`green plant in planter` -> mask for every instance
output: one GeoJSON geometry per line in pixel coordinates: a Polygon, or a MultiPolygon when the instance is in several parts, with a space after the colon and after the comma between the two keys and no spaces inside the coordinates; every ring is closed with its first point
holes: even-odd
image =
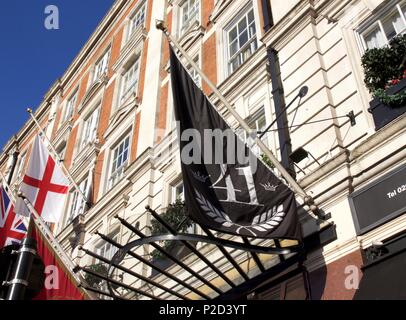
{"type": "Polygon", "coordinates": [[[265,154],[261,154],[261,157],[262,161],[272,169],[275,169],[275,165],[274,164],[269,157],[265,154]]]}
{"type": "MultiPolygon", "coordinates": [[[[87,284],[96,289],[100,289],[100,285],[104,282],[106,282],[106,280],[104,280],[94,275],[87,273],[85,275],[85,279],[87,283],[87,284]]],[[[103,276],[108,276],[108,265],[105,263],[97,263],[86,267],[89,269],[103,276]]],[[[121,287],[115,284],[113,284],[111,285],[113,289],[117,289],[121,287]]]]}
{"type": "Polygon", "coordinates": [[[379,98],[383,103],[394,107],[404,105],[406,102],[406,91],[391,95],[387,94],[386,89],[391,86],[396,85],[401,80],[406,77],[406,35],[393,38],[389,45],[381,48],[368,49],[362,58],[362,65],[364,69],[365,78],[364,81],[368,89],[375,98],[379,98]]]}
{"type": "MultiPolygon", "coordinates": [[[[92,287],[94,288],[98,288],[99,286],[104,280],[98,277],[91,274],[86,273],[85,275],[85,279],[88,284],[92,287]]],[[[88,269],[89,269],[104,276],[107,276],[108,270],[107,265],[103,263],[100,263],[89,266],[88,269]]]]}
{"type": "MultiPolygon", "coordinates": [[[[165,212],[159,216],[164,220],[173,228],[179,232],[185,232],[193,223],[187,215],[184,202],[178,199],[174,204],[170,204],[165,212]]],[[[151,220],[151,235],[155,236],[158,235],[167,234],[168,230],[164,227],[156,220],[151,220]]],[[[176,241],[164,241],[162,247],[169,251],[176,246],[176,241]]],[[[160,259],[165,258],[163,254],[157,250],[153,250],[151,253],[152,257],[156,259],[160,259]]]]}

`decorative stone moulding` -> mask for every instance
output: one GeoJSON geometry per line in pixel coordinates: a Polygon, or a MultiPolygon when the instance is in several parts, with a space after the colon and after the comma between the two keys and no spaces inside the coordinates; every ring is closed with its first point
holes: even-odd
{"type": "Polygon", "coordinates": [[[82,102],[79,106],[78,111],[78,113],[82,113],[81,112],[85,107],[103,86],[108,83],[109,78],[107,72],[105,72],[93,83],[87,91],[84,97],[82,102]]]}
{"type": "Polygon", "coordinates": [[[229,5],[232,3],[232,0],[217,0],[215,4],[215,6],[212,12],[209,17],[209,22],[214,24],[218,19],[227,7],[229,5]]]}

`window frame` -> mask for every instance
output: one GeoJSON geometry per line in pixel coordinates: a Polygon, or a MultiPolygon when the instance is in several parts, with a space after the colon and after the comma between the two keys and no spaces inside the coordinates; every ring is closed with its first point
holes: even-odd
{"type": "Polygon", "coordinates": [[[377,28],[378,28],[384,38],[384,44],[376,48],[380,48],[386,46],[395,37],[402,34],[406,34],[406,1],[400,1],[394,5],[390,3],[372,17],[367,21],[356,31],[357,38],[360,47],[361,53],[365,53],[368,50],[373,48],[368,48],[366,40],[366,36],[370,34],[377,28]],[[399,13],[405,27],[393,37],[389,39],[384,28],[383,23],[386,19],[390,18],[394,13],[399,13]]]}
{"type": "Polygon", "coordinates": [[[15,175],[14,181],[18,181],[22,178],[23,172],[27,158],[27,154],[28,154],[27,150],[23,152],[22,151],[21,155],[18,160],[18,165],[16,166],[15,175]]]}
{"type": "Polygon", "coordinates": [[[128,23],[127,30],[126,39],[127,43],[140,27],[144,28],[146,24],[147,14],[147,3],[146,1],[142,1],[142,3],[137,6],[130,16],[128,23]],[[139,24],[134,27],[134,18],[136,18],[143,9],[143,19],[142,24],[139,24]]]}
{"type": "Polygon", "coordinates": [[[140,71],[141,57],[142,56],[138,55],[134,58],[136,59],[131,59],[131,63],[127,63],[128,66],[121,75],[120,86],[119,90],[118,105],[120,106],[128,100],[131,95],[132,94],[129,93],[134,92],[136,96],[138,93],[138,89],[140,78],[140,71]],[[125,78],[128,73],[133,67],[137,66],[133,73],[135,77],[135,80],[131,87],[128,87],[124,93],[125,82],[125,78]]]}
{"type": "Polygon", "coordinates": [[[170,199],[172,205],[173,204],[178,200],[185,201],[185,193],[184,184],[182,180],[170,185],[171,186],[171,195],[170,199]],[[177,192],[179,187],[181,187],[182,185],[182,189],[181,196],[179,199],[177,192]]]}
{"type": "MultiPolygon", "coordinates": [[[[253,112],[247,117],[246,121],[249,127],[253,130],[259,131],[268,127],[270,123],[268,117],[267,118],[266,106],[265,102],[260,104],[260,107],[256,108],[254,112],[253,112]],[[259,128],[258,123],[262,118],[265,122],[263,128],[259,128]],[[254,127],[255,124],[255,129],[254,127]]],[[[247,143],[247,133],[240,125],[236,130],[237,134],[244,143],[247,143]]],[[[267,134],[261,139],[268,148],[270,145],[270,136],[271,135],[267,134]]],[[[256,156],[260,156],[261,152],[260,148],[255,144],[251,149],[256,156]]]]}
{"type": "Polygon", "coordinates": [[[65,109],[62,123],[64,123],[71,119],[73,117],[76,105],[77,105],[78,93],[78,89],[75,89],[74,93],[69,96],[69,98],[68,98],[64,109],[65,109]]]}
{"type": "MultiPolygon", "coordinates": [[[[118,250],[116,247],[104,240],[98,240],[93,243],[93,248],[95,253],[109,260],[111,260],[111,259],[118,250]],[[113,253],[108,256],[104,254],[102,254],[101,250],[106,247],[110,247],[110,251],[113,253]]],[[[114,230],[109,232],[108,233],[108,237],[113,240],[119,243],[121,239],[121,231],[120,227],[111,228],[114,230]]],[[[96,258],[93,258],[91,263],[94,265],[99,264],[104,264],[106,263],[96,258]]],[[[104,253],[108,251],[104,250],[104,253]]]]}
{"type": "Polygon", "coordinates": [[[224,53],[225,64],[224,65],[225,74],[226,78],[230,76],[240,68],[259,48],[258,31],[258,27],[255,7],[250,1],[242,10],[238,11],[236,15],[227,23],[223,29],[223,34],[224,44],[222,49],[224,53]],[[245,18],[247,22],[247,17],[251,11],[253,15],[253,21],[246,25],[246,31],[249,36],[249,30],[250,26],[255,26],[255,32],[253,37],[247,39],[246,43],[242,46],[230,57],[230,41],[229,35],[234,28],[237,27],[237,43],[240,35],[238,28],[239,23],[245,18]],[[243,53],[250,47],[252,43],[255,43],[255,48],[250,55],[235,68],[231,69],[230,61],[236,58],[243,53]]]}
{"type": "Polygon", "coordinates": [[[60,160],[64,161],[65,156],[66,154],[67,144],[67,140],[62,140],[61,143],[60,143],[56,146],[55,151],[56,151],[58,156],[59,156],[60,160]]]}
{"type": "MultiPolygon", "coordinates": [[[[187,64],[186,69],[194,82],[200,89],[202,85],[202,80],[200,74],[193,68],[191,64],[187,64]]],[[[201,63],[200,53],[195,54],[192,59],[195,64],[200,68],[201,66],[200,61],[201,63]]]]}
{"type": "MultiPolygon", "coordinates": [[[[122,180],[125,170],[130,164],[131,159],[132,137],[132,133],[131,135],[132,129],[127,134],[123,135],[113,146],[110,150],[110,159],[108,169],[107,188],[106,192],[112,189],[122,180]],[[127,155],[128,155],[126,161],[123,161],[121,165],[113,170],[115,161],[115,153],[120,147],[128,139],[127,155]],[[117,175],[116,176],[113,180],[113,175],[117,175]],[[121,170],[121,173],[118,172],[121,170]]],[[[126,149],[123,149],[123,153],[124,151],[126,149]]],[[[117,159],[119,156],[117,154],[117,159]]]]}
{"type": "Polygon", "coordinates": [[[86,118],[84,119],[83,124],[81,138],[80,137],[79,151],[81,151],[86,148],[86,146],[96,141],[97,137],[97,133],[99,125],[100,120],[101,108],[101,103],[98,103],[96,107],[90,112],[88,114],[86,118]],[[93,117],[97,112],[97,116],[96,119],[97,119],[94,124],[94,128],[90,131],[94,132],[94,137],[90,139],[85,137],[87,136],[86,132],[88,131],[88,127],[87,125],[90,119],[94,118],[93,117]]]}
{"type": "Polygon", "coordinates": [[[179,15],[178,23],[179,25],[178,31],[179,37],[180,37],[187,33],[191,27],[196,21],[199,25],[201,22],[202,5],[201,0],[183,0],[183,1],[179,3],[179,11],[178,9],[179,15]],[[195,1],[195,5],[193,6],[194,8],[197,6],[197,11],[195,8],[194,12],[195,14],[192,16],[190,16],[190,3],[191,1],[195,1]],[[185,11],[185,6],[189,7],[188,8],[187,11],[188,17],[185,21],[184,19],[185,11]]]}
{"type": "MultiPolygon", "coordinates": [[[[72,222],[75,218],[81,214],[84,214],[86,211],[86,203],[77,190],[75,188],[71,190],[70,194],[69,209],[69,213],[67,219],[66,225],[72,222]]],[[[83,193],[87,193],[89,187],[91,182],[89,177],[87,174],[81,181],[78,185],[79,188],[83,193]]]]}
{"type": "Polygon", "coordinates": [[[111,47],[109,46],[100,57],[94,65],[92,77],[92,81],[91,82],[92,84],[98,81],[101,76],[107,72],[108,72],[109,64],[111,56],[111,47]],[[104,60],[105,65],[103,69],[101,71],[97,71],[99,70],[99,66],[104,60]]]}

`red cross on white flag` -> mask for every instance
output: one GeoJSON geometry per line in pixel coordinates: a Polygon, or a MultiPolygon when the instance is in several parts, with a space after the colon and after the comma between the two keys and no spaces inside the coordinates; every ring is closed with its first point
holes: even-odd
{"type": "MultiPolygon", "coordinates": [[[[62,171],[60,167],[50,155],[47,149],[38,135],[35,140],[27,171],[23,179],[20,190],[31,203],[37,212],[46,222],[55,223],[59,222],[63,209],[69,188],[69,184],[68,180],[62,171]]],[[[19,199],[16,204],[15,212],[28,217],[30,213],[23,201],[19,199]]]]}

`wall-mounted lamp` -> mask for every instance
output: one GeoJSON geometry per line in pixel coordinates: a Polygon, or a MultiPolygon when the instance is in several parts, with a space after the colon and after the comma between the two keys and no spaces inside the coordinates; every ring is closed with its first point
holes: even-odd
{"type": "Polygon", "coordinates": [[[308,151],[306,150],[302,147],[301,147],[297,149],[290,155],[290,158],[293,162],[297,164],[299,163],[310,156],[316,163],[320,165],[320,164],[316,158],[308,151]]]}

